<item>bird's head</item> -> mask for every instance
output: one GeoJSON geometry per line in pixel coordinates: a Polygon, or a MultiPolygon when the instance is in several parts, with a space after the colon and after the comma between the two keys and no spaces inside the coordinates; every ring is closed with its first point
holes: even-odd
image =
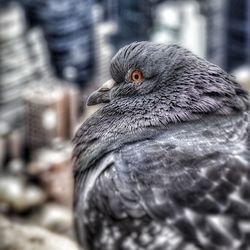
{"type": "MultiPolygon", "coordinates": [[[[148,42],[142,42],[138,43],[132,43],[119,50],[112,60],[110,68],[112,79],[107,82],[91,95],[88,101],[88,105],[93,105],[102,102],[108,102],[114,99],[126,97],[135,98],[140,95],[147,95],[161,86],[160,82],[164,82],[165,77],[174,69],[173,61],[167,59],[170,57],[174,57],[168,49],[166,51],[166,46],[153,44],[148,42]]],[[[170,49],[173,53],[175,51],[171,48],[170,49]]]]}
{"type": "Polygon", "coordinates": [[[89,97],[87,105],[93,105],[101,103],[107,103],[110,108],[119,109],[119,112],[128,110],[132,111],[138,109],[150,112],[155,116],[163,117],[168,116],[172,120],[176,120],[188,119],[188,117],[206,113],[227,114],[246,109],[246,104],[247,94],[233,78],[221,69],[205,60],[198,57],[189,51],[177,45],[158,44],[150,42],[136,42],[121,48],[111,61],[110,71],[112,79],[102,86],[89,97]]]}
{"type": "Polygon", "coordinates": [[[176,54],[178,47],[176,46],[167,46],[164,44],[156,44],[148,42],[135,42],[119,50],[112,60],[110,68],[112,79],[107,82],[91,95],[88,100],[88,105],[94,105],[100,103],[105,103],[120,98],[136,98],[136,97],[149,94],[155,91],[163,85],[164,86],[169,77],[173,76],[179,64],[176,60],[180,59],[176,54]]]}

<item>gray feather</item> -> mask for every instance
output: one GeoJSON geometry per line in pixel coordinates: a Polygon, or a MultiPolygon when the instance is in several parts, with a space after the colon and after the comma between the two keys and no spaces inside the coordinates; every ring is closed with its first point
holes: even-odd
{"type": "Polygon", "coordinates": [[[248,95],[232,77],[216,66],[194,55],[190,52],[178,46],[141,42],[129,45],[120,50],[111,62],[111,74],[117,85],[110,91],[111,101],[98,111],[80,127],[75,137],[75,166],[74,170],[75,180],[75,202],[76,224],[80,243],[92,249],[112,249],[183,250],[191,249],[210,250],[228,249],[236,250],[247,249],[250,244],[250,201],[249,112],[248,95]],[[145,80],[136,85],[130,82],[127,75],[130,69],[141,69],[145,80]]]}

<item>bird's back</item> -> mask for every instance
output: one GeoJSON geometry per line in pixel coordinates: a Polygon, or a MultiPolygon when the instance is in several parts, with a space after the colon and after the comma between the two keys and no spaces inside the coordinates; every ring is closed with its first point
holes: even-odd
{"type": "Polygon", "coordinates": [[[211,250],[240,250],[249,249],[250,241],[250,180],[249,135],[249,114],[245,112],[237,115],[225,116],[208,116],[199,120],[180,123],[156,129],[146,136],[139,133],[131,139],[129,135],[122,143],[117,144],[113,141],[101,142],[107,145],[102,145],[96,140],[96,147],[105,148],[99,158],[89,159],[87,166],[83,169],[79,168],[75,172],[75,201],[76,223],[79,233],[78,237],[81,243],[90,249],[159,250],[185,250],[190,249],[211,250]]]}

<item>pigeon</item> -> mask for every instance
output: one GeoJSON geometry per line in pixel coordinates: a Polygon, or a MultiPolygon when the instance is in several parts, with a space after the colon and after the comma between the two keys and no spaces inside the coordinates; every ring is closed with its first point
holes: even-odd
{"type": "Polygon", "coordinates": [[[249,134],[249,94],[236,82],[235,78],[217,66],[195,55],[188,50],[176,44],[161,44],[145,41],[132,43],[120,49],[111,61],[110,68],[111,79],[89,96],[87,105],[100,105],[99,109],[79,127],[74,137],[74,212],[76,232],[80,245],[86,250],[250,250],[250,167],[249,134]]]}

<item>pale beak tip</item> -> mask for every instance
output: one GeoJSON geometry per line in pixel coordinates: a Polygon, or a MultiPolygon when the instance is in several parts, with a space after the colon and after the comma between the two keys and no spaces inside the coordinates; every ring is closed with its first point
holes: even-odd
{"type": "Polygon", "coordinates": [[[115,84],[115,81],[112,79],[103,84],[98,90],[97,90],[92,93],[88,98],[86,104],[87,106],[91,106],[96,105],[102,103],[106,103],[110,102],[110,98],[109,93],[112,88],[115,84]]]}

